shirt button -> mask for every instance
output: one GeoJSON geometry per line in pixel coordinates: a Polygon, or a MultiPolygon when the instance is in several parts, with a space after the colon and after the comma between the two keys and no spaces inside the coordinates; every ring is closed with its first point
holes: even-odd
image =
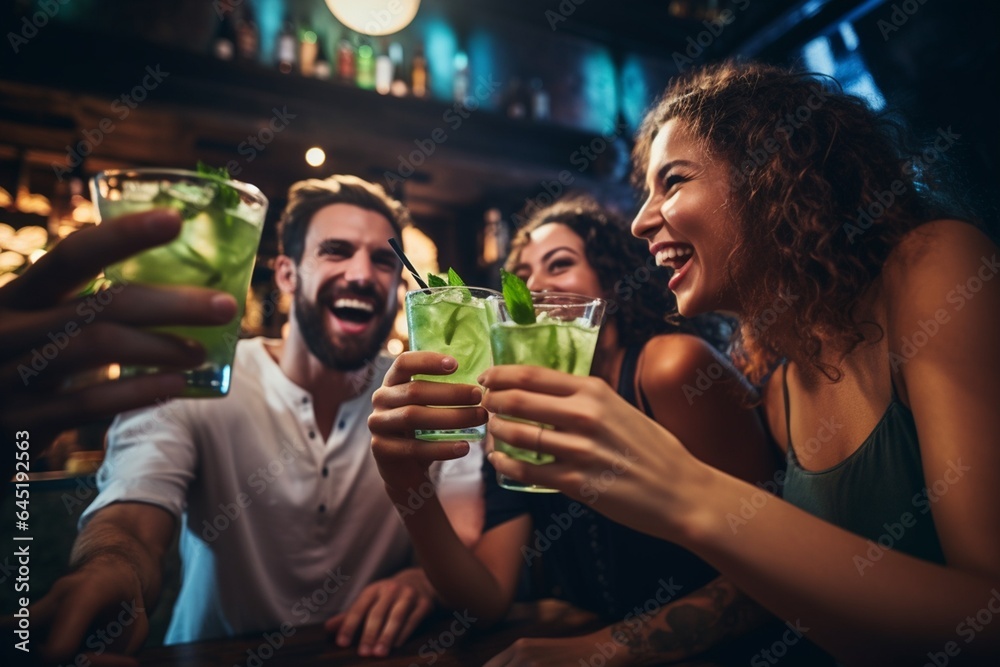
{"type": "Polygon", "coordinates": [[[338,424],[338,428],[341,429],[345,428],[346,424],[347,423],[343,420],[341,420],[338,424]]]}
{"type": "Polygon", "coordinates": [[[302,404],[307,404],[309,400],[308,397],[304,397],[306,396],[302,397],[302,404]]]}
{"type": "Polygon", "coordinates": [[[329,473],[327,467],[324,467],[322,470],[322,475],[323,477],[327,477],[329,473]]]}
{"type": "Polygon", "coordinates": [[[319,512],[321,513],[325,512],[326,507],[325,504],[321,504],[318,509],[319,512]]]}
{"type": "Polygon", "coordinates": [[[316,435],[314,431],[310,430],[308,435],[311,439],[316,437],[316,435]]]}

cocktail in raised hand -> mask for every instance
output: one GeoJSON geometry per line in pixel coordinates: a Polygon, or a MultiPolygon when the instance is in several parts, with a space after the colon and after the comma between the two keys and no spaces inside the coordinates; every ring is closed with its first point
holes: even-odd
{"type": "MultiPolygon", "coordinates": [[[[158,327],[156,331],[199,341],[206,349],[206,362],[200,367],[186,372],[186,397],[219,397],[228,393],[240,319],[245,302],[267,209],[267,199],[255,186],[228,179],[225,173],[200,166],[199,172],[164,169],[113,170],[100,173],[91,182],[92,195],[101,218],[106,220],[155,208],[171,208],[180,212],[183,222],[179,236],[172,242],[146,251],[106,268],[105,275],[110,284],[181,285],[206,287],[230,293],[238,302],[238,315],[227,325],[207,327],[158,327]]],[[[158,370],[146,367],[122,367],[122,375],[131,375],[158,370]]]]}
{"type": "MultiPolygon", "coordinates": [[[[589,375],[605,306],[604,299],[574,294],[553,292],[529,292],[523,281],[515,275],[502,272],[503,296],[490,298],[490,338],[494,365],[510,364],[540,366],[582,376],[589,375]]],[[[494,444],[496,449],[515,459],[537,465],[554,462],[554,456],[512,446],[497,439],[494,444]]],[[[498,474],[498,484],[505,489],[534,492],[555,492],[547,487],[527,484],[498,474]]],[[[543,429],[551,426],[539,424],[543,429]]]]}

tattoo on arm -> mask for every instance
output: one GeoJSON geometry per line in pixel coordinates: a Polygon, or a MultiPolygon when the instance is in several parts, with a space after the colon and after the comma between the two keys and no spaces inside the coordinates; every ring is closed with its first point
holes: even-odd
{"type": "Polygon", "coordinates": [[[611,626],[612,637],[629,648],[630,654],[637,659],[679,659],[711,649],[723,640],[740,636],[760,626],[771,615],[726,579],[719,577],[694,593],[661,608],[654,615],[632,618],[611,626]]]}

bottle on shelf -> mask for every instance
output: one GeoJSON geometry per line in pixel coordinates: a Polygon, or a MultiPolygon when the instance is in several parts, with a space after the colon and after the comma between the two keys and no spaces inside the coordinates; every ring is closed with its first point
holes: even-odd
{"type": "Polygon", "coordinates": [[[545,88],[541,79],[536,77],[531,80],[531,117],[535,120],[548,120],[551,115],[549,94],[545,88]]]}
{"type": "Polygon", "coordinates": [[[241,11],[236,22],[236,52],[238,57],[243,60],[256,62],[259,57],[259,33],[252,7],[250,3],[245,3],[240,6],[241,11]]]}
{"type": "Polygon", "coordinates": [[[389,47],[389,55],[392,66],[392,79],[390,89],[391,93],[395,96],[400,97],[406,96],[409,91],[409,86],[406,81],[403,58],[403,50],[401,44],[394,42],[389,47]]]}
{"type": "Polygon", "coordinates": [[[304,76],[313,76],[316,58],[318,53],[317,36],[315,32],[309,28],[308,23],[304,20],[300,22],[298,59],[300,72],[304,76]]]}
{"type": "Polygon", "coordinates": [[[359,46],[357,50],[356,63],[356,84],[359,88],[372,90],[375,86],[375,60],[374,51],[371,45],[366,39],[359,46]]]}
{"type": "Polygon", "coordinates": [[[229,61],[233,59],[235,53],[237,37],[235,22],[232,11],[228,11],[223,13],[216,32],[212,45],[213,54],[217,59],[229,61]]]}
{"type": "Polygon", "coordinates": [[[427,63],[422,46],[418,46],[414,53],[411,77],[412,91],[414,96],[419,97],[426,97],[428,93],[428,76],[427,63]]]}
{"type": "Polygon", "coordinates": [[[387,95],[391,92],[393,80],[393,63],[388,51],[383,48],[383,52],[376,57],[375,66],[375,88],[378,93],[383,95],[387,95]]]}
{"type": "Polygon", "coordinates": [[[453,101],[463,104],[467,101],[469,94],[469,85],[468,56],[463,52],[457,52],[454,57],[453,101]]]}
{"type": "Polygon", "coordinates": [[[327,80],[331,77],[332,69],[330,62],[327,57],[325,47],[325,41],[317,35],[317,54],[313,69],[313,76],[318,79],[327,80]]]}
{"type": "Polygon", "coordinates": [[[297,42],[296,31],[290,15],[286,14],[283,25],[278,37],[277,50],[276,54],[279,71],[286,74],[291,73],[295,67],[297,51],[297,42]]]}
{"type": "Polygon", "coordinates": [[[345,35],[340,41],[337,50],[337,66],[338,78],[353,85],[356,77],[356,54],[354,46],[351,40],[345,35]]]}
{"type": "Polygon", "coordinates": [[[520,78],[515,76],[511,78],[504,95],[504,108],[506,115],[510,118],[520,120],[526,118],[528,113],[529,107],[525,100],[524,90],[520,78]]]}

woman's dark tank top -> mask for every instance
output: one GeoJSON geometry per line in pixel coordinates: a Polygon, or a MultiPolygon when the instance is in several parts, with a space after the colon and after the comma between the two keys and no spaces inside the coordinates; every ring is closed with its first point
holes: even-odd
{"type": "MultiPolygon", "coordinates": [[[[788,440],[786,479],[783,492],[784,499],[818,517],[870,540],[877,545],[855,556],[855,563],[861,575],[879,559],[882,549],[893,548],[913,556],[937,563],[944,563],[944,556],[930,509],[938,497],[932,488],[926,489],[915,422],[911,411],[900,402],[893,387],[892,399],[883,416],[868,437],[856,451],[835,466],[821,471],[808,471],[801,466],[791,439],[789,398],[785,366],[782,370],[784,402],[788,440]]],[[[805,453],[813,439],[800,444],[800,452],[805,453]]]]}

